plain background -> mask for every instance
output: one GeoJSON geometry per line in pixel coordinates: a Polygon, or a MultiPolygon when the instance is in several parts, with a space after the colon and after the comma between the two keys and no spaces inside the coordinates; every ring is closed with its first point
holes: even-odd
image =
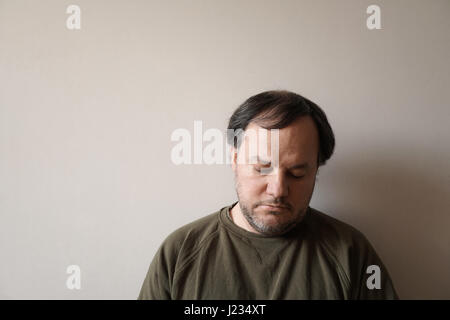
{"type": "Polygon", "coordinates": [[[177,127],[193,131],[194,120],[203,120],[203,130],[214,128],[225,130],[233,110],[251,95],[270,89],[287,89],[303,95],[319,104],[325,111],[336,134],[336,152],[327,165],[320,170],[311,206],[358,228],[367,236],[388,268],[401,299],[450,299],[450,84],[450,0],[259,1],[238,0],[170,1],[31,1],[2,0],[0,10],[0,299],[136,299],[153,255],[166,236],[180,226],[211,213],[237,200],[230,165],[173,165],[169,154],[176,143],[169,138],[177,127]],[[81,7],[81,30],[66,29],[66,8],[72,3],[81,7]],[[381,6],[381,30],[368,30],[366,8],[373,3],[381,6]],[[81,290],[68,290],[66,268],[73,264],[81,267],[81,290]]]}

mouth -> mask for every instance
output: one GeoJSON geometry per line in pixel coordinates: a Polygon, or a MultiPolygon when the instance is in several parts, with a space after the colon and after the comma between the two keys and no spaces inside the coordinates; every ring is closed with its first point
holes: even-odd
{"type": "Polygon", "coordinates": [[[287,209],[287,207],[283,206],[264,205],[260,205],[261,208],[265,210],[276,211],[282,211],[287,209]]]}

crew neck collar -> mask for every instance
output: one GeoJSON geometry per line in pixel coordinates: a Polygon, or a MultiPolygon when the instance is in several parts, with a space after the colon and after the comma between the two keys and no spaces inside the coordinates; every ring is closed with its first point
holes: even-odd
{"type": "Polygon", "coordinates": [[[232,219],[230,215],[230,210],[239,202],[237,201],[232,204],[221,209],[219,214],[219,218],[222,223],[226,228],[234,233],[238,234],[239,236],[243,236],[247,238],[258,239],[264,239],[268,241],[279,241],[286,240],[299,235],[299,231],[304,228],[311,213],[310,207],[308,205],[307,211],[304,217],[294,228],[290,230],[286,233],[278,236],[273,236],[260,234],[249,231],[237,225],[232,219]]]}

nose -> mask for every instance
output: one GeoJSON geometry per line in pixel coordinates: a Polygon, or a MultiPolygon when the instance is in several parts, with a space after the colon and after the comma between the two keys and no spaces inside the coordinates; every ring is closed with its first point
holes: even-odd
{"type": "Polygon", "coordinates": [[[267,180],[268,178],[267,188],[266,192],[270,195],[275,199],[285,197],[288,195],[288,187],[287,180],[283,172],[278,168],[268,175],[267,180]]]}

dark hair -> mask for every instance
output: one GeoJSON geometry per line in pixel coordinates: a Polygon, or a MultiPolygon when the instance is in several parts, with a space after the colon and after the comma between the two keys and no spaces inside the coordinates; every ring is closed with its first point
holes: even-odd
{"type": "Polygon", "coordinates": [[[227,142],[238,150],[240,146],[241,139],[239,138],[246,129],[250,122],[254,122],[266,129],[278,129],[285,128],[299,117],[310,116],[313,120],[319,133],[319,143],[318,166],[324,165],[333,153],[335,145],[335,138],[331,127],[323,110],[316,104],[298,94],[284,90],[275,90],[260,93],[249,98],[236,109],[230,118],[227,133],[227,142]]]}

